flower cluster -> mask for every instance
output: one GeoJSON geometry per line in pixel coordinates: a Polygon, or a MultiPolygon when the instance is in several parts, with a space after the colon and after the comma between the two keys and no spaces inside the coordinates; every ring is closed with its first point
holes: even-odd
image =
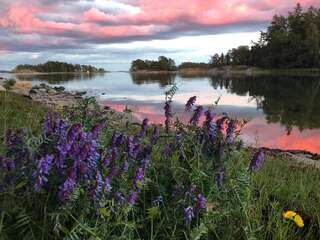
{"type": "Polygon", "coordinates": [[[190,112],[192,109],[192,107],[195,103],[197,98],[198,97],[194,96],[190,98],[187,102],[185,106],[185,111],[190,112]]]}

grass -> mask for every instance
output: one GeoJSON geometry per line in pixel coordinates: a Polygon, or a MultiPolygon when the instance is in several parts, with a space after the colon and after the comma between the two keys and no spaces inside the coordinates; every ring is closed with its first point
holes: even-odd
{"type": "MultiPolygon", "coordinates": [[[[78,212],[84,202],[90,204],[84,199],[79,202],[75,211],[68,209],[74,215],[65,222],[59,222],[59,218],[63,219],[68,212],[63,212],[65,208],[59,208],[59,212],[48,212],[52,206],[40,205],[48,216],[43,223],[50,225],[47,221],[55,220],[60,224],[68,224],[69,229],[63,229],[63,234],[69,234],[69,239],[79,239],[78,237],[85,239],[97,239],[104,234],[108,234],[108,228],[113,234],[117,233],[117,228],[123,229],[122,233],[128,232],[127,239],[137,239],[137,235],[142,239],[167,239],[172,234],[178,239],[311,239],[320,239],[320,175],[318,170],[308,166],[292,164],[289,159],[273,157],[267,157],[262,168],[248,177],[247,168],[252,154],[249,150],[245,149],[240,152],[235,152],[227,164],[225,187],[228,191],[221,193],[211,189],[208,195],[208,206],[212,209],[201,218],[201,222],[197,223],[195,228],[182,231],[180,222],[174,222],[178,214],[176,210],[164,204],[161,208],[152,207],[140,202],[143,207],[134,212],[136,218],[131,218],[130,210],[126,209],[120,210],[123,217],[119,222],[110,217],[111,212],[107,209],[100,210],[101,215],[93,223],[85,217],[93,217],[82,211],[78,212]],[[287,210],[293,210],[300,214],[305,222],[305,228],[299,228],[292,222],[283,219],[282,213],[287,210]],[[113,228],[108,227],[115,222],[120,225],[113,228]],[[167,222],[173,223],[169,226],[162,226],[167,222]],[[108,225],[103,228],[96,227],[103,224],[108,225]],[[149,235],[144,234],[149,231],[149,235]]],[[[164,158],[162,153],[163,145],[167,140],[163,139],[162,143],[156,146],[141,201],[150,201],[150,196],[156,196],[160,193],[166,194],[172,186],[168,179],[175,179],[178,183],[180,179],[190,178],[195,182],[208,184],[200,186],[204,190],[215,184],[205,164],[210,165],[211,158],[206,158],[199,153],[186,149],[193,157],[184,166],[176,153],[170,158],[164,158]],[[186,172],[187,168],[191,172],[186,172]]],[[[0,93],[0,130],[1,136],[7,128],[23,128],[28,129],[30,135],[38,133],[42,119],[47,109],[35,103],[24,97],[10,93],[0,93]]],[[[109,142],[113,128],[131,134],[139,130],[140,126],[132,125],[125,127],[116,120],[107,132],[102,141],[109,142]]],[[[21,229],[26,222],[28,227],[34,216],[19,210],[24,208],[24,203],[20,203],[17,215],[19,221],[8,223],[21,229]]],[[[0,231],[9,227],[2,223],[5,215],[0,215],[0,231]]],[[[91,114],[87,119],[88,128],[94,124],[91,114]]],[[[84,119],[83,114],[79,114],[75,121],[80,121],[84,119]]],[[[30,209],[25,211],[32,211],[31,197],[28,202],[30,209]]],[[[193,139],[184,140],[191,143],[190,148],[193,148],[193,139]]],[[[84,105],[81,111],[85,112],[88,106],[84,105]]],[[[40,211],[32,214],[40,215],[40,211]]],[[[118,238],[113,235],[114,239],[125,239],[118,238]]],[[[42,236],[47,236],[44,232],[42,236]]]]}
{"type": "Polygon", "coordinates": [[[36,133],[39,129],[40,122],[42,121],[44,116],[47,109],[40,104],[34,102],[26,97],[9,92],[0,92],[0,136],[3,136],[6,130],[12,128],[23,128],[29,131],[29,134],[36,133]]]}

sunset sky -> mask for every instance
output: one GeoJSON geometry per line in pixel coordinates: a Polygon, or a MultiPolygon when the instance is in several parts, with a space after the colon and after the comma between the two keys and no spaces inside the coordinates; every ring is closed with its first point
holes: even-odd
{"type": "MultiPolygon", "coordinates": [[[[75,63],[90,64],[110,70],[128,70],[131,60],[138,58],[148,58],[153,59],[160,55],[165,55],[174,59],[178,64],[182,61],[208,61],[211,54],[224,52],[228,49],[242,45],[248,45],[259,38],[259,32],[265,29],[274,14],[285,14],[295,6],[298,1],[290,0],[127,0],[0,0],[0,69],[8,70],[21,63],[38,63],[50,60],[57,60],[75,63]]],[[[320,7],[320,0],[301,0],[300,2],[305,8],[311,5],[320,7]]]]}

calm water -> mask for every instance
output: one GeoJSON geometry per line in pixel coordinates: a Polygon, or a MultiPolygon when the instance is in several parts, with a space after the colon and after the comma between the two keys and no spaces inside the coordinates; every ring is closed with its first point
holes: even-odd
{"type": "Polygon", "coordinates": [[[264,146],[273,148],[306,150],[320,153],[320,77],[267,76],[253,77],[222,77],[194,76],[190,77],[174,75],[133,75],[122,72],[114,72],[98,76],[54,75],[20,76],[15,78],[23,80],[31,80],[35,83],[44,82],[54,85],[62,85],[68,90],[86,90],[88,95],[95,96],[104,104],[121,111],[127,106],[134,110],[135,118],[142,119],[147,117],[155,123],[163,123],[163,112],[164,92],[169,89],[175,83],[178,87],[178,91],[174,97],[174,111],[186,121],[190,116],[183,112],[184,104],[189,97],[195,95],[199,98],[197,103],[205,106],[212,104],[221,96],[217,112],[226,112],[233,117],[250,120],[242,132],[245,141],[256,146],[264,146]]]}

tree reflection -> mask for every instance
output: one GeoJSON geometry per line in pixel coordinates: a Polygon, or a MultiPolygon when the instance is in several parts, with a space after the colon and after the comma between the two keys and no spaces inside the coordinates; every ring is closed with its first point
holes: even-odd
{"type": "Polygon", "coordinates": [[[131,73],[132,82],[138,85],[156,83],[158,83],[160,87],[164,87],[169,85],[173,85],[176,77],[177,75],[173,73],[131,73]]]}
{"type": "Polygon", "coordinates": [[[50,84],[59,84],[72,81],[87,80],[94,78],[98,76],[102,76],[105,74],[103,73],[86,74],[70,73],[63,73],[59,74],[38,74],[36,75],[32,74],[28,74],[16,75],[17,80],[28,81],[44,81],[50,84]]]}
{"type": "Polygon", "coordinates": [[[279,122],[287,127],[287,133],[290,134],[293,126],[297,126],[300,130],[309,129],[320,128],[320,78],[312,77],[273,76],[246,77],[241,77],[224,78],[218,77],[211,77],[210,81],[214,88],[225,88],[231,93],[239,95],[248,95],[257,102],[257,107],[263,110],[269,123],[277,123],[279,122]]]}

